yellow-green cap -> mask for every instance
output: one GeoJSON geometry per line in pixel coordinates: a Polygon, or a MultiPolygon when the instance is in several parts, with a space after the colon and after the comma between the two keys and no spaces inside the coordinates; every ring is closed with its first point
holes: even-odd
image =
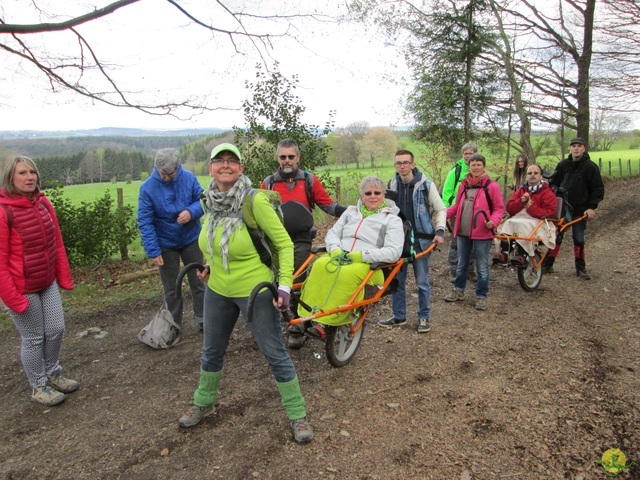
{"type": "Polygon", "coordinates": [[[239,150],[235,145],[228,143],[223,143],[215,147],[214,147],[211,153],[211,159],[215,158],[218,154],[224,151],[232,152],[242,163],[242,157],[239,150]]]}

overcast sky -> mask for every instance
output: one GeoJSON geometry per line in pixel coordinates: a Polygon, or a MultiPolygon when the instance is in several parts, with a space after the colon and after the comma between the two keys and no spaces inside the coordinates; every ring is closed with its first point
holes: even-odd
{"type": "MultiPolygon", "coordinates": [[[[143,92],[150,99],[198,97],[210,104],[238,110],[202,114],[189,121],[179,121],[170,117],[154,117],[131,110],[110,108],[64,92],[53,93],[45,80],[32,68],[5,53],[0,54],[0,130],[60,130],[108,127],[156,128],[215,127],[223,128],[244,123],[239,109],[248,92],[244,80],[255,80],[255,65],[261,59],[256,49],[243,40],[239,40],[240,53],[236,52],[226,36],[213,36],[204,29],[192,24],[170,4],[156,0],[144,0],[99,21],[95,21],[77,28],[101,56],[117,67],[113,70],[121,85],[130,90],[143,92]]],[[[334,110],[337,127],[357,121],[367,121],[371,126],[382,125],[396,126],[410,123],[403,112],[403,103],[409,89],[404,64],[398,52],[393,47],[385,46],[380,36],[359,25],[299,20],[293,32],[299,41],[288,38],[277,39],[267,53],[280,63],[280,72],[287,77],[298,74],[300,82],[296,92],[307,109],[304,122],[323,125],[329,118],[329,111],[334,110]]],[[[276,8],[289,13],[303,6],[315,5],[320,13],[339,13],[339,0],[270,0],[240,2],[233,0],[235,4],[260,5],[260,14],[276,8]]],[[[208,0],[184,0],[179,3],[202,19],[218,26],[229,27],[220,9],[208,0]]],[[[0,0],[0,15],[6,23],[28,23],[44,21],[21,9],[25,0],[0,0]]],[[[38,5],[73,16],[91,11],[92,6],[84,2],[61,0],[40,0],[38,5]]],[[[46,49],[56,53],[73,44],[73,38],[60,32],[42,37],[46,49]]],[[[262,21],[253,27],[272,33],[282,31],[282,25],[262,21]]],[[[100,8],[110,2],[105,0],[94,4],[100,8]]]]}

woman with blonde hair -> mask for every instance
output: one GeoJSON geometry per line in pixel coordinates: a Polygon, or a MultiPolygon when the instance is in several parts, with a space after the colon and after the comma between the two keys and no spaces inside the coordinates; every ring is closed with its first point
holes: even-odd
{"type": "Polygon", "coordinates": [[[73,285],[68,262],[58,221],[51,203],[40,191],[40,176],[34,161],[27,157],[17,156],[5,163],[3,171],[3,183],[0,193],[0,251],[0,298],[19,332],[22,340],[21,357],[23,367],[33,391],[30,399],[48,406],[56,405],[65,400],[65,394],[78,390],[78,382],[67,378],[63,375],[59,360],[65,326],[61,298],[58,287],[71,290],[73,285]]]}

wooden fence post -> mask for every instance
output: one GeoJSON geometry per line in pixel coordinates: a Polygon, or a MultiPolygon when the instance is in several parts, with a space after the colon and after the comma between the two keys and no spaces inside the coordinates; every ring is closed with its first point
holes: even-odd
{"type": "Polygon", "coordinates": [[[339,204],[340,203],[341,197],[341,177],[336,177],[336,200],[339,204]]]}
{"type": "Polygon", "coordinates": [[[622,162],[621,158],[618,159],[619,165],[619,176],[622,177],[622,162]]]}
{"type": "MultiPolygon", "coordinates": [[[[121,259],[123,261],[129,261],[128,250],[128,246],[124,240],[126,237],[126,226],[123,219],[120,223],[119,228],[122,234],[120,238],[121,238],[120,245],[119,244],[121,259]]],[[[119,187],[121,188],[117,188],[117,208],[118,210],[124,207],[123,188],[119,187]]]]}
{"type": "Polygon", "coordinates": [[[611,161],[608,161],[608,174],[611,178],[612,174],[612,168],[611,161]]]}
{"type": "Polygon", "coordinates": [[[599,156],[598,161],[599,170],[602,171],[602,158],[600,157],[599,156]]]}
{"type": "Polygon", "coordinates": [[[631,161],[629,158],[627,161],[627,167],[628,175],[629,177],[633,176],[631,174],[631,161]]]}

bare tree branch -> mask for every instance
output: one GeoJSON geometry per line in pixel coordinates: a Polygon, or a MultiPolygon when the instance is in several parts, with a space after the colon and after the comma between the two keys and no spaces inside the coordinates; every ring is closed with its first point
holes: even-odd
{"type": "MultiPolygon", "coordinates": [[[[98,53],[86,35],[82,35],[76,27],[98,19],[102,19],[122,8],[133,5],[141,0],[117,0],[106,6],[64,21],[33,24],[11,24],[0,18],[0,50],[28,62],[46,77],[52,92],[68,90],[109,106],[135,109],[151,115],[166,115],[185,118],[180,112],[188,112],[186,118],[190,118],[197,113],[228,108],[207,105],[201,100],[186,99],[175,101],[152,103],[139,100],[142,92],[125,91],[123,83],[113,76],[113,67],[105,63],[104,55],[98,53]],[[77,41],[77,51],[55,57],[26,37],[35,34],[45,35],[52,32],[69,32],[77,41]],[[104,81],[104,88],[99,87],[99,81],[104,81]],[[97,73],[98,77],[90,76],[89,72],[97,73]],[[3,36],[12,41],[2,41],[3,36]]],[[[271,62],[267,59],[274,47],[272,39],[292,36],[293,21],[299,19],[323,20],[329,17],[312,13],[298,13],[291,15],[259,15],[248,12],[234,12],[221,0],[215,1],[239,26],[235,29],[219,28],[198,18],[175,0],[165,0],[198,28],[203,28],[217,35],[225,36],[236,53],[244,54],[237,39],[241,37],[247,39],[254,52],[258,54],[265,66],[271,62]],[[245,24],[245,19],[272,21],[279,31],[265,33],[256,31],[245,24]]],[[[52,16],[40,8],[37,1],[33,0],[30,6],[44,16],[52,16]]]]}
{"type": "Polygon", "coordinates": [[[105,7],[86,14],[63,22],[55,23],[46,23],[26,25],[11,24],[7,24],[0,18],[0,34],[26,34],[68,30],[82,24],[111,14],[120,8],[136,3],[141,0],[119,0],[105,7]]]}

